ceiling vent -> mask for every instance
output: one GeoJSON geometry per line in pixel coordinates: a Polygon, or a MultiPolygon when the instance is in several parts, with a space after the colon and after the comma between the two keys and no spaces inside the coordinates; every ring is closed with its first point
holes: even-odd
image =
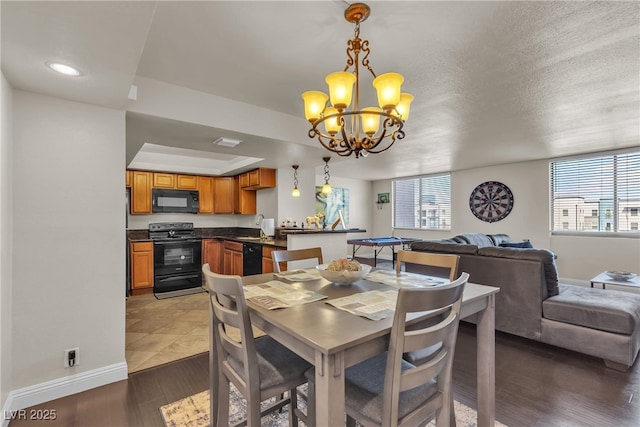
{"type": "Polygon", "coordinates": [[[214,144],[225,147],[235,147],[242,141],[240,140],[233,139],[229,138],[221,137],[213,141],[214,144]]]}

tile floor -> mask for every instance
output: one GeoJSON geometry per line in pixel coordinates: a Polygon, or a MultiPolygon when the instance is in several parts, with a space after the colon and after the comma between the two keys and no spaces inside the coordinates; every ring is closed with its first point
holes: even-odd
{"type": "Polygon", "coordinates": [[[209,346],[208,335],[209,326],[207,293],[203,292],[195,294],[159,300],[152,295],[145,295],[129,297],[126,303],[126,341],[125,352],[128,369],[130,373],[208,351],[209,346]]]}

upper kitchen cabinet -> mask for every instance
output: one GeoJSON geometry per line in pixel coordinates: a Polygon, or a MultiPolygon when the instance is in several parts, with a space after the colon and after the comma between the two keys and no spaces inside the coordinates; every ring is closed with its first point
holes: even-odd
{"type": "Polygon", "coordinates": [[[234,214],[234,177],[214,177],[214,190],[213,192],[214,196],[213,205],[214,213],[219,214],[234,214]]]}
{"type": "Polygon", "coordinates": [[[275,169],[259,168],[240,175],[240,186],[246,190],[255,190],[269,188],[274,188],[276,185],[275,173],[276,173],[275,169]]]}
{"type": "Polygon", "coordinates": [[[156,188],[182,189],[189,190],[194,190],[198,189],[198,177],[194,175],[187,175],[157,172],[153,172],[153,187],[156,188]]]}
{"type": "Polygon", "coordinates": [[[176,183],[177,189],[194,190],[198,189],[198,177],[193,175],[182,175],[178,174],[176,177],[176,183]]]}
{"type": "Polygon", "coordinates": [[[132,171],[128,170],[126,170],[125,175],[125,183],[126,188],[130,188],[132,185],[132,171]]]}
{"type": "Polygon", "coordinates": [[[153,172],[136,171],[132,171],[130,207],[130,214],[150,214],[152,210],[152,199],[151,192],[153,177],[153,172]]]}
{"type": "Polygon", "coordinates": [[[214,214],[214,177],[199,176],[197,180],[198,181],[199,203],[199,214],[214,214]]]}
{"type": "Polygon", "coordinates": [[[239,214],[257,214],[257,198],[256,191],[242,188],[242,175],[234,177],[234,213],[239,214]]]}
{"type": "Polygon", "coordinates": [[[176,188],[176,175],[169,173],[163,173],[153,172],[153,188],[167,188],[172,189],[176,188]]]}

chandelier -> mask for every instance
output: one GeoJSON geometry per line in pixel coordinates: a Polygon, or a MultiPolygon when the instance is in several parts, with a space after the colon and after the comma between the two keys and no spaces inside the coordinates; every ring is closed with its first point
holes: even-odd
{"type": "Polygon", "coordinates": [[[367,19],[371,10],[365,3],[354,3],[347,8],[344,14],[346,20],[355,24],[354,39],[347,41],[347,62],[343,71],[330,73],[325,80],[328,86],[329,95],[319,91],[307,91],[302,94],[305,108],[305,116],[312,126],[308,133],[310,138],[316,138],[327,149],[341,156],[349,156],[354,152],[356,158],[373,153],[380,153],[390,148],[396,141],[404,138],[405,134],[402,128],[409,115],[410,104],[413,100],[413,96],[407,93],[401,93],[401,85],[405,79],[398,73],[387,73],[377,76],[369,64],[369,41],[360,39],[360,23],[367,19]],[[376,89],[379,107],[370,107],[360,108],[360,82],[359,69],[361,63],[373,76],[373,87],[376,89]]]}

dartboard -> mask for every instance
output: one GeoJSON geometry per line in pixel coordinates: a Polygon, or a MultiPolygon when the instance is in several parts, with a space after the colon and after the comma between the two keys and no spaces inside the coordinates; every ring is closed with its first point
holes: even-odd
{"type": "Polygon", "coordinates": [[[491,223],[502,220],[511,212],[514,202],[514,197],[509,187],[502,183],[494,181],[487,181],[477,186],[472,192],[469,199],[469,206],[473,214],[480,220],[491,223]]]}

